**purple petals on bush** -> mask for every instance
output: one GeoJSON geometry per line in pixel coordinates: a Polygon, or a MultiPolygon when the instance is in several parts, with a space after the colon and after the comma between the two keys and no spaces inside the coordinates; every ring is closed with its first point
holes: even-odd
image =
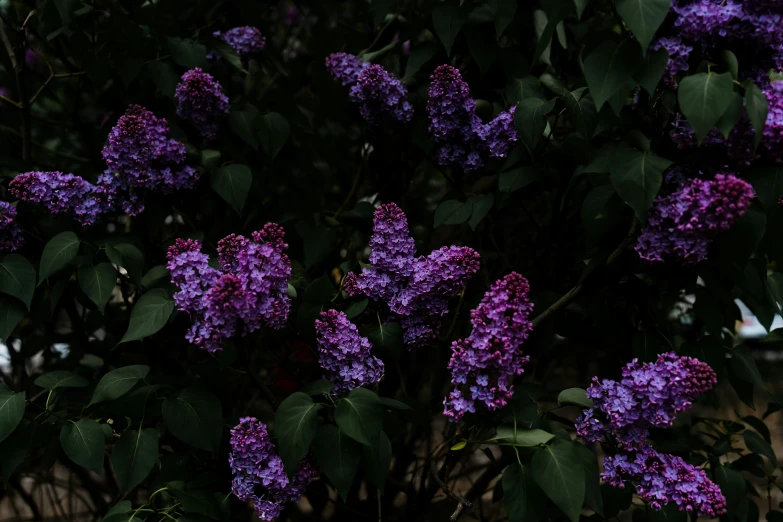
{"type": "Polygon", "coordinates": [[[24,244],[24,239],[22,231],[16,220],[17,212],[16,208],[7,202],[0,201],[0,252],[4,253],[16,251],[24,244]]]}
{"type": "Polygon", "coordinates": [[[199,132],[204,139],[215,140],[218,128],[218,122],[229,113],[229,101],[219,83],[209,74],[197,67],[184,73],[175,91],[175,99],[177,103],[177,115],[192,124],[199,132]]]}
{"type": "Polygon", "coordinates": [[[52,172],[29,172],[17,175],[9,184],[9,192],[14,196],[25,202],[41,205],[52,215],[68,216],[76,220],[83,226],[89,226],[95,223],[101,213],[104,209],[99,201],[98,190],[96,186],[75,175],[56,171],[52,172]]]}
{"type": "Polygon", "coordinates": [[[451,381],[455,388],[444,401],[444,413],[451,421],[457,421],[467,413],[476,411],[475,403],[481,401],[490,412],[502,408],[513,395],[512,381],[515,376],[521,375],[529,357],[522,354],[522,346],[532,330],[532,322],[528,319],[533,307],[529,299],[529,283],[522,275],[512,272],[492,285],[476,308],[471,313],[472,333],[466,338],[452,342],[452,355],[448,366],[452,374],[451,381]]]}
{"type": "Polygon", "coordinates": [[[315,328],[318,341],[319,363],[325,372],[325,377],[335,384],[332,394],[338,395],[348,392],[357,387],[362,386],[368,387],[378,383],[384,377],[384,366],[382,361],[371,354],[371,344],[367,338],[360,336],[357,327],[349,321],[346,315],[342,312],[333,309],[321,312],[320,319],[315,320],[315,328]]]}
{"type": "Polygon", "coordinates": [[[241,59],[247,59],[262,52],[265,46],[266,39],[257,28],[249,26],[243,26],[230,29],[224,32],[216,31],[212,35],[221,39],[230,45],[241,59]]]}
{"type": "Polygon", "coordinates": [[[245,502],[252,501],[260,520],[265,521],[272,521],[280,515],[286,504],[298,502],[309,484],[318,476],[318,472],[307,459],[302,461],[293,476],[289,479],[284,469],[283,463],[270,439],[267,426],[253,417],[244,417],[231,431],[229,463],[233,475],[232,490],[238,499],[245,502]]]}
{"type": "Polygon", "coordinates": [[[284,328],[290,309],[290,299],[286,294],[292,268],[285,252],[287,245],[283,242],[282,229],[277,224],[267,224],[262,231],[253,234],[253,240],[232,234],[219,242],[218,247],[220,270],[209,267],[209,257],[201,251],[201,244],[194,240],[178,239],[168,252],[168,267],[173,283],[181,289],[173,296],[178,309],[187,312],[193,322],[186,336],[190,342],[212,353],[222,350],[224,342],[249,334],[263,326],[275,329],[284,328]]]}
{"type": "Polygon", "coordinates": [[[370,64],[353,55],[346,53],[341,52],[331,54],[326,58],[325,63],[327,70],[334,79],[339,81],[344,86],[353,86],[358,80],[358,76],[361,71],[370,64]]]}

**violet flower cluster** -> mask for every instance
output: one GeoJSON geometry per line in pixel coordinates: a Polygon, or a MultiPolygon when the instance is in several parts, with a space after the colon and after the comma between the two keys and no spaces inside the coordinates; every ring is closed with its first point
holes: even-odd
{"type": "Polygon", "coordinates": [[[713,180],[692,179],[684,181],[671,194],[657,197],[648,213],[648,223],[640,235],[635,249],[641,258],[651,263],[673,260],[689,265],[699,263],[707,258],[708,248],[714,238],[719,233],[728,230],[749,208],[754,192],[750,184],[730,174],[716,174],[713,180]]]}
{"type": "Polygon", "coordinates": [[[302,461],[293,476],[289,479],[285,471],[283,463],[272,442],[266,425],[252,417],[240,418],[240,423],[231,430],[229,464],[233,475],[232,490],[238,499],[245,502],[252,501],[260,520],[271,521],[280,516],[286,504],[299,501],[309,484],[318,476],[318,472],[308,459],[302,461]]]}
{"type": "Polygon", "coordinates": [[[216,31],[212,34],[229,44],[241,59],[245,60],[261,53],[265,47],[266,39],[261,33],[259,29],[251,26],[243,26],[230,29],[224,32],[216,31]]]}
{"type": "Polygon", "coordinates": [[[452,374],[451,382],[456,387],[444,400],[444,414],[452,421],[458,421],[467,413],[476,411],[476,402],[482,402],[490,412],[502,408],[513,395],[512,379],[522,374],[530,356],[523,355],[522,346],[532,330],[532,322],[528,319],[533,307],[529,299],[529,283],[522,275],[512,272],[492,285],[476,308],[471,313],[472,333],[466,338],[452,342],[452,355],[448,366],[452,374]]]}
{"type": "Polygon", "coordinates": [[[616,442],[619,450],[616,454],[605,457],[602,478],[611,485],[623,488],[628,482],[635,486],[638,495],[657,511],[670,502],[675,502],[680,510],[711,517],[725,513],[726,502],[718,486],[708,479],[703,470],[687,463],[678,457],[656,452],[648,443],[649,429],[670,427],[677,414],[690,408],[697,397],[713,388],[717,382],[717,376],[710,366],[694,358],[678,356],[672,352],[660,355],[655,363],[640,363],[635,359],[622,370],[622,381],[593,379],[593,384],[587,389],[587,396],[593,400],[593,407],[585,410],[576,420],[577,434],[594,443],[607,436],[616,442]]]}
{"type": "Polygon", "coordinates": [[[180,289],[173,297],[179,310],[187,312],[193,322],[186,335],[188,341],[212,353],[222,350],[223,344],[233,338],[244,336],[265,326],[275,329],[284,328],[292,303],[286,293],[292,266],[285,252],[287,248],[282,227],[269,222],[261,231],[254,232],[251,239],[234,234],[225,237],[218,243],[219,269],[211,268],[208,255],[201,252],[201,245],[198,241],[178,239],[167,253],[168,267],[172,280],[180,289]]]}
{"type": "Polygon", "coordinates": [[[22,230],[16,220],[17,214],[17,209],[8,202],[0,201],[0,252],[4,253],[16,251],[23,246],[24,240],[22,230]]]}
{"type": "Polygon", "coordinates": [[[221,86],[211,75],[197,67],[184,73],[175,91],[175,99],[177,103],[177,115],[197,128],[200,134],[205,139],[213,141],[216,137],[219,121],[229,113],[229,101],[221,86]]]}
{"type": "Polygon", "coordinates": [[[434,142],[440,145],[438,163],[443,166],[458,166],[466,172],[473,171],[483,166],[488,158],[505,158],[518,139],[513,120],[515,106],[501,113],[494,119],[486,124],[482,122],[476,113],[476,102],[470,95],[469,86],[462,79],[459,70],[447,65],[441,65],[434,71],[428,92],[427,113],[430,121],[429,130],[434,142]]]}
{"type": "Polygon", "coordinates": [[[479,253],[468,247],[448,246],[434,251],[427,256],[415,257],[415,246],[408,229],[407,219],[403,211],[393,202],[379,206],[374,215],[374,230],[370,243],[371,250],[370,265],[363,268],[361,274],[347,274],[342,287],[351,296],[365,296],[376,302],[385,303],[388,307],[391,319],[399,321],[403,329],[403,340],[410,347],[417,347],[436,337],[440,327],[440,319],[447,314],[449,299],[461,292],[469,280],[480,268],[479,253]]]}
{"type": "Polygon", "coordinates": [[[343,85],[350,87],[349,93],[351,100],[359,105],[360,114],[369,124],[377,126],[390,118],[401,123],[406,123],[410,121],[413,115],[413,109],[406,98],[407,92],[405,87],[400,80],[394,77],[380,65],[363,63],[358,57],[344,53],[335,53],[326,58],[326,66],[331,75],[343,85]]]}
{"type": "Polygon", "coordinates": [[[343,312],[332,309],[320,313],[320,319],[315,320],[315,328],[318,341],[319,353],[319,363],[325,372],[325,378],[331,381],[335,384],[331,394],[340,395],[350,391],[357,387],[374,385],[384,377],[384,366],[382,361],[371,354],[372,345],[367,338],[360,336],[357,328],[347,317],[343,312]]]}
{"type": "Polygon", "coordinates": [[[53,215],[71,216],[83,226],[89,226],[95,223],[105,209],[98,187],[73,174],[68,174],[57,171],[46,172],[34,171],[17,175],[9,184],[9,193],[15,197],[25,202],[44,206],[53,215]]]}

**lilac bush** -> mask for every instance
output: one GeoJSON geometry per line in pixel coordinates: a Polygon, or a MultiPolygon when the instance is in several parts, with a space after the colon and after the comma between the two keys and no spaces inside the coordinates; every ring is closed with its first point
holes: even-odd
{"type": "Polygon", "coordinates": [[[230,108],[228,99],[224,93],[221,85],[208,73],[197,67],[184,73],[176,88],[175,97],[177,104],[177,115],[193,125],[204,139],[212,141],[216,138],[220,120],[227,116],[230,108]]]}
{"type": "Polygon", "coordinates": [[[213,36],[222,40],[229,44],[241,59],[247,59],[257,55],[263,51],[266,43],[266,39],[258,28],[250,26],[235,27],[224,32],[218,31],[213,32],[213,36]]]}

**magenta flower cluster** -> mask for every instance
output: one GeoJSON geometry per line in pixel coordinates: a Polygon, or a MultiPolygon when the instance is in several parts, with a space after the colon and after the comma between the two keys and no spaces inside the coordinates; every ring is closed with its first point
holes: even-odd
{"type": "Polygon", "coordinates": [[[185,311],[190,316],[192,324],[186,335],[188,341],[212,353],[222,350],[224,342],[249,334],[263,326],[281,330],[285,325],[292,304],[286,293],[292,266],[285,252],[287,248],[282,227],[270,222],[263,229],[252,234],[252,240],[235,234],[230,235],[218,242],[219,270],[209,266],[209,257],[201,251],[201,245],[198,241],[178,239],[169,249],[167,266],[173,282],[180,290],[173,295],[178,310],[185,311]]]}
{"type": "Polygon", "coordinates": [[[218,31],[213,32],[213,36],[221,39],[230,45],[241,59],[248,59],[262,52],[266,43],[266,38],[262,36],[259,29],[251,26],[242,26],[230,29],[224,32],[218,31]]]}
{"type": "Polygon", "coordinates": [[[197,128],[202,138],[209,140],[215,140],[219,121],[229,113],[229,101],[221,86],[211,75],[197,67],[184,73],[175,91],[175,99],[177,103],[177,115],[197,128]]]}
{"type": "Polygon", "coordinates": [[[476,402],[482,402],[490,412],[502,408],[513,395],[512,379],[522,374],[529,357],[522,354],[522,346],[532,330],[532,322],[528,319],[533,307],[529,299],[529,284],[525,277],[517,273],[512,272],[492,285],[476,308],[471,313],[472,333],[466,338],[452,342],[452,355],[448,366],[452,374],[451,382],[456,387],[444,400],[444,414],[452,421],[458,421],[467,413],[476,411],[476,402]]]}
{"type": "Polygon", "coordinates": [[[358,57],[344,53],[335,53],[326,58],[326,66],[331,75],[343,85],[351,87],[349,93],[352,101],[359,105],[360,114],[369,124],[377,126],[389,119],[404,123],[409,122],[413,115],[413,108],[406,99],[407,91],[401,81],[393,76],[380,65],[363,63],[358,57]]]}
{"type": "Polygon", "coordinates": [[[0,201],[0,253],[12,252],[20,248],[24,243],[24,238],[21,228],[16,220],[17,214],[17,209],[8,202],[0,201]]]}
{"type": "Polygon", "coordinates": [[[370,243],[371,250],[370,265],[363,268],[361,274],[347,274],[342,287],[351,296],[365,296],[376,302],[387,304],[392,320],[399,320],[403,330],[403,341],[411,347],[419,346],[436,337],[440,327],[440,319],[447,314],[449,299],[463,290],[468,281],[480,269],[479,254],[471,248],[453,246],[440,248],[426,256],[415,257],[415,246],[408,229],[407,219],[403,211],[394,202],[379,206],[374,215],[374,231],[370,243]]]}
{"type": "Polygon", "coordinates": [[[318,476],[318,472],[308,459],[302,461],[293,476],[289,479],[285,471],[283,463],[270,439],[267,426],[253,417],[240,418],[240,423],[231,430],[229,462],[233,476],[232,490],[238,499],[244,502],[252,501],[260,521],[271,521],[277,518],[288,503],[298,502],[309,484],[318,476]]]}
{"type": "Polygon", "coordinates": [[[325,378],[331,381],[335,384],[331,394],[340,395],[350,391],[357,387],[374,385],[384,377],[384,366],[382,361],[371,354],[372,345],[367,338],[360,336],[357,328],[347,317],[343,312],[332,309],[320,313],[320,319],[315,320],[315,327],[318,343],[319,363],[325,372],[325,378]]]}
{"type": "Polygon", "coordinates": [[[713,180],[692,179],[682,182],[671,194],[657,197],[648,213],[648,223],[640,235],[635,249],[641,258],[650,263],[674,260],[690,266],[706,259],[709,245],[717,234],[727,230],[746,212],[755,194],[750,184],[730,174],[716,174],[713,180]]]}
{"type": "Polygon", "coordinates": [[[473,171],[483,166],[488,158],[505,158],[518,139],[513,120],[515,106],[501,113],[494,119],[486,124],[482,122],[476,113],[476,104],[470,93],[469,85],[464,82],[458,69],[447,65],[441,65],[434,71],[428,92],[427,113],[430,121],[429,130],[434,142],[440,145],[438,164],[445,166],[458,166],[466,172],[473,171]]]}

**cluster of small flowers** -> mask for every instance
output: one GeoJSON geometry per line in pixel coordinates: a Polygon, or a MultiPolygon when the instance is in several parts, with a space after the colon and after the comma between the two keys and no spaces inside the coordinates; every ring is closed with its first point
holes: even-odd
{"type": "Polygon", "coordinates": [[[180,289],[174,296],[178,309],[188,313],[193,324],[186,335],[188,341],[212,353],[220,351],[226,341],[239,335],[244,336],[264,326],[276,329],[283,329],[289,313],[291,302],[286,292],[291,273],[291,264],[285,252],[287,245],[283,242],[284,233],[279,225],[269,223],[261,231],[252,233],[252,240],[233,234],[222,239],[218,244],[220,270],[210,267],[208,256],[201,252],[201,245],[198,241],[177,239],[167,253],[168,267],[172,280],[180,289]]]}
{"type": "Polygon", "coordinates": [[[660,355],[655,363],[639,364],[636,359],[623,368],[621,381],[593,379],[594,384],[587,389],[587,396],[593,400],[593,407],[585,410],[576,420],[577,433],[589,441],[596,442],[609,435],[618,445],[621,452],[605,457],[602,478],[614,487],[624,487],[626,482],[633,483],[640,497],[649,503],[653,509],[660,510],[664,504],[675,502],[681,511],[696,512],[700,516],[716,516],[725,512],[725,500],[718,487],[708,479],[702,470],[684,462],[681,458],[656,452],[648,443],[649,429],[670,427],[677,414],[690,408],[697,397],[713,388],[717,382],[717,375],[708,365],[694,358],[678,356],[672,352],[660,355]]]}
{"type": "Polygon", "coordinates": [[[648,213],[648,223],[640,235],[635,249],[641,258],[651,263],[673,259],[688,265],[699,263],[707,258],[707,250],[713,239],[718,233],[729,229],[735,221],[741,217],[749,207],[754,194],[752,187],[746,182],[730,174],[716,174],[713,180],[690,179],[683,182],[670,194],[657,197],[648,213]]]}
{"type": "Polygon", "coordinates": [[[402,210],[394,202],[379,206],[374,215],[374,231],[370,243],[371,251],[370,266],[365,267],[359,275],[347,274],[342,288],[351,296],[361,295],[387,304],[392,316],[401,322],[404,342],[412,347],[419,346],[436,337],[440,327],[440,319],[448,313],[448,299],[459,293],[479,268],[479,254],[469,247],[450,246],[439,249],[426,256],[415,257],[415,244],[408,231],[407,218],[402,210]]]}
{"type": "Polygon", "coordinates": [[[215,140],[218,128],[218,121],[229,113],[229,101],[221,86],[211,75],[197,67],[184,73],[175,91],[175,99],[177,103],[177,115],[189,122],[196,127],[203,138],[209,140],[215,140]]]}
{"type": "Polygon", "coordinates": [[[339,395],[352,390],[357,387],[373,385],[379,382],[384,376],[384,366],[382,361],[371,354],[372,345],[367,338],[360,336],[357,328],[342,311],[332,310],[321,312],[320,319],[315,321],[315,327],[319,349],[319,363],[326,373],[325,377],[335,384],[332,394],[339,395]]]}
{"type": "Polygon", "coordinates": [[[46,172],[34,171],[17,175],[9,184],[9,193],[15,197],[25,202],[43,205],[51,214],[69,216],[76,220],[83,226],[89,226],[95,223],[105,209],[96,186],[75,175],[56,171],[46,172]]]}
{"type": "Polygon", "coordinates": [[[243,26],[230,29],[224,32],[218,31],[213,32],[213,36],[221,39],[231,46],[240,58],[244,60],[256,55],[262,52],[266,43],[266,38],[262,36],[260,30],[251,26],[243,26]]]}
{"type": "Polygon", "coordinates": [[[298,502],[309,484],[318,476],[318,472],[308,459],[302,461],[293,476],[289,479],[285,471],[283,463],[270,439],[266,425],[252,417],[240,418],[240,423],[231,430],[229,462],[233,476],[232,490],[238,499],[245,502],[252,501],[261,521],[271,521],[279,516],[287,503],[298,502]]]}
{"type": "Polygon", "coordinates": [[[382,124],[388,117],[399,122],[406,123],[410,121],[413,115],[413,109],[406,98],[407,92],[401,81],[390,74],[381,65],[364,63],[358,57],[345,53],[335,53],[326,58],[326,66],[331,75],[343,85],[350,87],[350,97],[353,102],[360,105],[360,114],[369,123],[376,126],[382,124]]]}
{"type": "Polygon", "coordinates": [[[481,401],[491,412],[504,407],[513,395],[512,378],[522,374],[529,357],[522,354],[521,348],[533,327],[529,317],[533,307],[529,300],[529,283],[522,275],[513,272],[497,282],[488,290],[480,303],[471,313],[472,332],[467,338],[452,342],[452,355],[448,366],[452,373],[451,383],[456,387],[444,400],[444,414],[452,421],[457,421],[468,412],[475,412],[475,401],[481,401]]]}
{"type": "Polygon", "coordinates": [[[21,228],[16,221],[17,209],[8,202],[0,201],[0,252],[12,252],[18,250],[24,244],[24,239],[21,228]]]}
{"type": "Polygon", "coordinates": [[[429,129],[434,142],[441,145],[439,153],[439,164],[444,166],[457,165],[467,172],[473,171],[483,166],[487,158],[505,158],[517,140],[517,135],[513,120],[515,106],[511,108],[486,124],[482,123],[476,112],[476,101],[471,97],[468,84],[462,80],[459,70],[447,65],[440,65],[433,73],[428,93],[427,112],[430,120],[429,129]]]}

